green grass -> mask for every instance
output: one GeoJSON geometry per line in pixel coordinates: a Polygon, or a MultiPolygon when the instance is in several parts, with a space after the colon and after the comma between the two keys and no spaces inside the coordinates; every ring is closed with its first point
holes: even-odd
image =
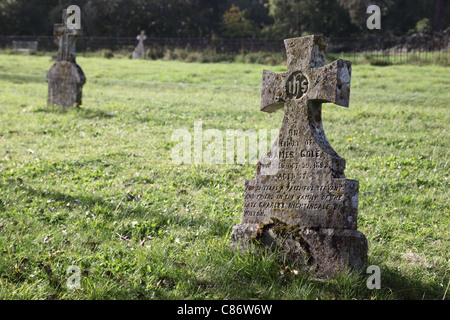
{"type": "Polygon", "coordinates": [[[381,290],[370,290],[366,287],[367,273],[344,274],[328,281],[321,281],[302,269],[298,274],[281,274],[287,265],[275,254],[238,254],[230,248],[230,230],[241,218],[245,178],[254,177],[255,165],[176,165],[171,161],[172,133],[177,129],[193,130],[194,122],[201,119],[204,129],[279,129],[283,115],[282,110],[270,115],[259,111],[260,84],[262,68],[280,72],[286,67],[238,63],[187,63],[178,61],[113,59],[79,57],[78,62],[86,74],[82,109],[65,111],[46,106],[47,87],[44,76],[53,62],[46,56],[0,55],[0,299],[347,299],[449,299],[449,251],[450,235],[448,102],[450,98],[449,68],[440,66],[386,66],[355,65],[352,74],[352,93],[349,109],[329,104],[324,106],[324,127],[331,145],[347,162],[346,177],[360,181],[359,228],[369,241],[369,263],[381,267],[381,290]],[[81,290],[67,290],[67,270],[72,264],[81,268],[81,290]]]}

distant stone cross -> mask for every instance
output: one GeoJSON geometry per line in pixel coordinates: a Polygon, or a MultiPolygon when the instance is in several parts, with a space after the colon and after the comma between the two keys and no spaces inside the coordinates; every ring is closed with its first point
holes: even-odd
{"type": "Polygon", "coordinates": [[[270,113],[284,107],[284,117],[278,137],[264,161],[260,160],[257,165],[255,179],[246,179],[242,222],[233,228],[232,237],[232,244],[244,247],[250,240],[270,246],[280,245],[295,262],[307,260],[309,265],[314,265],[322,274],[332,274],[347,267],[360,268],[366,260],[367,242],[363,234],[357,231],[358,181],[346,179],[344,174],[345,162],[332,148],[326,138],[322,124],[322,103],[328,102],[347,107],[349,102],[351,71],[351,62],[340,59],[324,66],[328,39],[321,36],[308,36],[284,40],[287,53],[287,72],[279,74],[264,70],[262,76],[261,111],[270,113]],[[266,170],[275,166],[275,170],[266,170]]]}
{"type": "Polygon", "coordinates": [[[66,61],[75,62],[76,54],[76,50],[75,48],[76,38],[82,35],[81,29],[69,29],[67,26],[67,10],[63,9],[62,12],[62,23],[54,25],[54,35],[59,37],[59,46],[57,58],[57,61],[66,61]]]}
{"type": "Polygon", "coordinates": [[[146,40],[147,37],[146,36],[144,31],[141,31],[140,35],[137,36],[137,40],[139,40],[139,44],[142,44],[143,46],[143,41],[146,40]]]}
{"type": "Polygon", "coordinates": [[[143,41],[147,39],[147,38],[144,31],[141,31],[140,35],[137,36],[137,40],[139,40],[139,42],[133,53],[133,59],[144,59],[145,57],[145,49],[143,43],[143,41]]]}

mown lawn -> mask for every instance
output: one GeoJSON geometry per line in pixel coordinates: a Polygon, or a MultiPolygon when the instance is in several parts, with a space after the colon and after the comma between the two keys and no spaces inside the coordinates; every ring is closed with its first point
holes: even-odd
{"type": "Polygon", "coordinates": [[[217,129],[225,133],[227,129],[278,129],[284,114],[281,110],[273,114],[258,112],[262,69],[281,72],[286,66],[228,63],[205,64],[164,61],[91,58],[81,57],[77,59],[87,77],[82,108],[64,111],[46,106],[47,87],[45,76],[52,63],[47,56],[23,56],[0,54],[0,299],[354,299],[449,299],[449,268],[450,219],[449,210],[449,117],[450,85],[449,68],[440,66],[353,66],[350,109],[328,104],[324,106],[324,127],[331,145],[347,161],[346,176],[360,181],[359,228],[369,240],[369,264],[381,267],[381,290],[369,290],[366,285],[368,274],[345,274],[325,282],[304,271],[281,274],[287,265],[275,255],[238,254],[230,248],[230,230],[242,217],[244,179],[254,176],[254,164],[174,164],[170,153],[177,142],[170,139],[177,128],[194,132],[194,122],[202,120],[203,130],[217,129]],[[70,290],[66,286],[71,266],[79,267],[81,275],[80,289],[70,290]]]}

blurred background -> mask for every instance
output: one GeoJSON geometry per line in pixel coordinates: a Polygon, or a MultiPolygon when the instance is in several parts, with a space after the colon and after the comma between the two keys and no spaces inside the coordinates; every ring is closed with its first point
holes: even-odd
{"type": "Polygon", "coordinates": [[[146,45],[148,58],[156,59],[174,55],[175,50],[182,56],[179,50],[215,53],[217,60],[228,60],[232,55],[253,52],[284,52],[282,39],[311,34],[319,34],[331,37],[329,52],[346,53],[353,56],[369,53],[378,59],[394,62],[409,57],[408,53],[414,52],[426,56],[438,52],[447,54],[449,45],[450,0],[393,0],[377,1],[355,0],[84,0],[77,1],[47,0],[32,1],[25,0],[0,0],[0,48],[19,48],[35,45],[27,51],[42,50],[57,50],[53,32],[53,24],[61,22],[61,10],[73,4],[81,7],[81,21],[83,36],[77,41],[77,52],[94,52],[100,50],[110,55],[121,50],[130,51],[137,43],[136,37],[143,29],[147,36],[146,45]],[[365,11],[370,4],[377,4],[381,10],[381,29],[367,30],[366,22],[370,15],[365,11]]]}

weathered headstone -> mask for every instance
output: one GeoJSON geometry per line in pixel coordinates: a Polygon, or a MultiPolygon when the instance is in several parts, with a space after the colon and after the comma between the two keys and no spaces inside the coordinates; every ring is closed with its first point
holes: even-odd
{"type": "Polygon", "coordinates": [[[76,62],[75,44],[76,40],[81,34],[81,29],[69,29],[67,26],[67,13],[65,9],[62,12],[62,24],[54,24],[54,35],[58,36],[59,42],[59,46],[56,63],[50,69],[47,74],[46,79],[48,83],[48,91],[47,104],[67,107],[80,106],[82,103],[82,88],[86,81],[86,78],[81,68],[76,62]]]}
{"type": "Polygon", "coordinates": [[[145,49],[143,43],[143,41],[147,38],[144,31],[141,31],[140,35],[137,36],[137,39],[139,42],[134,51],[132,57],[134,59],[144,59],[145,57],[145,49]]]}
{"type": "Polygon", "coordinates": [[[38,41],[13,41],[12,40],[14,49],[16,52],[27,53],[32,53],[37,51],[38,43],[38,41]]]}
{"type": "Polygon", "coordinates": [[[357,230],[358,196],[359,181],[346,179],[344,174],[345,162],[332,148],[326,138],[322,124],[322,103],[329,102],[346,107],[349,105],[351,63],[344,60],[337,60],[324,66],[328,39],[321,36],[308,36],[284,40],[287,53],[287,72],[279,74],[264,70],[262,77],[261,111],[272,112],[284,107],[285,113],[278,137],[268,154],[259,161],[256,168],[256,177],[245,181],[243,217],[241,223],[233,227],[231,238],[232,246],[248,250],[251,243],[281,249],[289,260],[296,264],[309,265],[319,274],[326,276],[333,275],[345,269],[360,269],[367,261],[367,241],[364,235],[357,230]]]}

